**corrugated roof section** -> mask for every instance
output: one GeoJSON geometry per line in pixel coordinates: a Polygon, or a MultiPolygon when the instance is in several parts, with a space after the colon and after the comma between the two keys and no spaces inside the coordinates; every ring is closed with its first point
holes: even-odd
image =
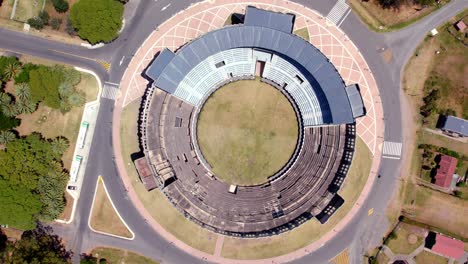
{"type": "Polygon", "coordinates": [[[444,124],[442,128],[443,129],[458,133],[464,136],[468,136],[468,122],[467,120],[452,116],[446,116],[446,119],[444,124]]]}
{"type": "Polygon", "coordinates": [[[353,84],[348,86],[345,88],[351,107],[354,119],[355,118],[365,115],[365,110],[362,98],[358,88],[357,84],[353,84]]]}
{"type": "Polygon", "coordinates": [[[246,10],[244,24],[248,26],[256,26],[267,27],[273,29],[282,31],[288,33],[292,33],[294,22],[295,15],[289,14],[278,13],[270,11],[259,9],[252,6],[248,6],[246,10]]]}

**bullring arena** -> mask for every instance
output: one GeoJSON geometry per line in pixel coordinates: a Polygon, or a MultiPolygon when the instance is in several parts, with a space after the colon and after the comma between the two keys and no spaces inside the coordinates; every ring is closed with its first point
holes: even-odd
{"type": "MultiPolygon", "coordinates": [[[[283,261],[317,248],[342,228],[356,213],[375,179],[380,160],[383,131],[382,110],[376,83],[365,61],[347,36],[317,13],[300,5],[285,1],[261,1],[233,3],[229,1],[206,1],[193,6],[169,20],[152,33],[135,54],[122,80],[122,96],[117,99],[115,116],[119,115],[124,107],[143,97],[140,121],[141,150],[145,152],[145,157],[136,163],[148,169],[142,180],[149,189],[159,187],[175,207],[193,222],[218,233],[239,237],[260,237],[274,235],[294,228],[307,221],[329,221],[345,201],[339,195],[339,189],[346,185],[346,172],[352,161],[356,138],[360,137],[373,156],[370,176],[362,175],[367,181],[359,198],[351,200],[344,217],[332,221],[334,229],[324,235],[317,241],[298,251],[279,258],[283,261]],[[239,80],[253,81],[254,78],[283,93],[299,116],[298,145],[282,169],[257,185],[239,185],[232,186],[231,182],[219,180],[211,170],[210,161],[205,159],[198,143],[196,124],[201,110],[212,94],[239,80]],[[235,45],[192,60],[186,69],[170,63],[178,56],[188,51],[195,42],[218,31],[238,30],[242,27],[262,27],[269,31],[280,31],[279,35],[302,42],[316,59],[320,58],[325,68],[331,69],[328,80],[339,80],[339,96],[331,96],[339,101],[328,101],[321,79],[304,67],[305,62],[297,63],[275,47],[257,46],[267,44],[257,43],[253,46],[245,46],[232,38],[235,45]],[[307,29],[311,45],[287,31],[264,25],[247,25],[246,21],[235,26],[225,26],[225,19],[233,13],[245,14],[248,4],[263,9],[274,11],[273,15],[294,14],[291,29],[307,29]],[[197,72],[211,66],[209,74],[223,73],[226,79],[216,80],[210,85],[185,93],[177,88],[186,85],[192,88],[204,83],[197,78],[187,79],[191,71],[198,67],[197,72]],[[357,91],[362,97],[362,104],[353,111],[348,99],[357,93],[346,93],[346,89],[357,91]],[[151,77],[151,64],[163,58],[162,54],[168,58],[151,77]],[[170,76],[170,72],[178,72],[177,82],[164,85],[166,79],[159,76],[170,76]],[[220,59],[226,64],[217,71],[215,59],[220,59]],[[263,71],[258,71],[257,64],[260,60],[263,71]],[[229,60],[233,58],[240,61],[233,63],[229,60]]],[[[228,260],[223,258],[218,259],[192,248],[166,231],[143,209],[142,213],[155,228],[169,240],[185,250],[215,261],[228,260]]],[[[140,207],[144,206],[130,190],[129,196],[140,207]]],[[[219,236],[213,256],[221,256],[217,245],[223,243],[219,236]]],[[[117,149],[121,146],[118,139],[113,141],[117,149]]],[[[299,249],[295,245],[288,250],[299,249]]],[[[119,168],[124,174],[126,168],[119,168]]]]}
{"type": "Polygon", "coordinates": [[[202,226],[216,232],[234,236],[251,237],[273,235],[289,230],[315,216],[323,224],[345,202],[337,193],[345,179],[352,161],[355,142],[355,120],[366,113],[357,85],[346,87],[338,72],[323,54],[308,42],[292,33],[295,15],[270,12],[249,6],[242,24],[227,26],[208,33],[184,45],[175,53],[167,49],[160,52],[144,73],[152,82],[146,93],[141,119],[141,143],[145,156],[136,163],[149,191],[159,185],[171,203],[188,218],[202,226]],[[221,181],[212,171],[199,148],[196,133],[198,114],[206,99],[217,89],[229,83],[247,79],[253,79],[257,76],[263,82],[276,88],[286,96],[294,107],[299,121],[299,134],[296,148],[287,164],[261,184],[240,186],[221,181]]]}

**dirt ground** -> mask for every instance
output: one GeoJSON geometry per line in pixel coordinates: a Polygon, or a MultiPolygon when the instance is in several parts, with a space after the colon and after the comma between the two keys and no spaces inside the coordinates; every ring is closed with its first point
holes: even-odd
{"type": "Polygon", "coordinates": [[[377,0],[364,1],[358,0],[349,0],[349,3],[362,19],[371,27],[376,30],[380,30],[397,29],[402,27],[425,16],[435,10],[436,6],[430,6],[423,9],[420,5],[412,4],[402,4],[399,9],[384,9],[378,4],[377,0]]]}

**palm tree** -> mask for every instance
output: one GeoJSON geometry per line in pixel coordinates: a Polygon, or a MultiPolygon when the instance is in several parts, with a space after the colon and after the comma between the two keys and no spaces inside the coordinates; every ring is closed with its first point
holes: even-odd
{"type": "Polygon", "coordinates": [[[17,61],[11,61],[4,70],[3,75],[5,80],[7,81],[17,76],[19,73],[21,69],[21,66],[19,62],[17,61]]]}
{"type": "Polygon", "coordinates": [[[0,131],[0,143],[1,145],[5,145],[10,142],[16,139],[16,135],[12,132],[10,131],[0,131]]]}
{"type": "Polygon", "coordinates": [[[33,113],[36,109],[36,104],[31,102],[32,101],[19,101],[14,105],[15,107],[15,111],[16,115],[23,114],[29,114],[33,113]]]}
{"type": "Polygon", "coordinates": [[[15,104],[9,103],[11,104],[3,105],[2,106],[2,111],[5,116],[12,117],[16,116],[16,109],[15,104]]]}
{"type": "Polygon", "coordinates": [[[63,137],[56,137],[58,138],[54,138],[51,143],[52,149],[52,150],[54,153],[62,155],[68,147],[69,145],[69,140],[63,137]]]}
{"type": "Polygon", "coordinates": [[[30,89],[29,85],[26,83],[20,83],[20,84],[16,86],[16,95],[19,100],[24,101],[30,100],[31,96],[30,89]]]}
{"type": "Polygon", "coordinates": [[[0,92],[0,106],[7,105],[9,105],[11,102],[11,97],[6,93],[0,92]]]}

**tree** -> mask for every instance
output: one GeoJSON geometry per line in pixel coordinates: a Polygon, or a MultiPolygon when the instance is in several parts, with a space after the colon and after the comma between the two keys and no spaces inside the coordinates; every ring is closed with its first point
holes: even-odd
{"type": "Polygon", "coordinates": [[[39,199],[39,195],[32,193],[30,189],[24,186],[13,185],[0,178],[0,213],[0,223],[16,227],[22,229],[29,229],[34,227],[38,215],[41,210],[42,205],[39,199]]]}
{"type": "Polygon", "coordinates": [[[69,35],[74,36],[76,35],[76,30],[72,23],[69,16],[68,18],[67,16],[66,25],[66,31],[69,35]]]}
{"type": "Polygon", "coordinates": [[[37,69],[40,66],[30,63],[26,63],[28,64],[24,64],[20,73],[16,76],[15,81],[16,84],[23,83],[28,83],[29,81],[29,75],[30,71],[37,69]]]}
{"type": "Polygon", "coordinates": [[[0,92],[0,106],[6,105],[10,104],[12,100],[10,95],[7,93],[0,92]]]}
{"type": "Polygon", "coordinates": [[[16,109],[14,104],[13,103],[9,103],[11,104],[1,106],[1,110],[5,116],[10,117],[15,117],[16,115],[16,109]]]}
{"type": "Polygon", "coordinates": [[[16,95],[18,99],[22,101],[26,101],[31,99],[31,94],[29,85],[26,83],[21,83],[17,85],[16,86],[16,95]]]}
{"type": "Polygon", "coordinates": [[[30,71],[30,80],[29,82],[31,90],[31,97],[32,101],[36,103],[42,101],[48,106],[52,108],[59,109],[60,107],[60,97],[58,89],[63,79],[62,73],[57,68],[44,66],[40,65],[37,69],[30,71]]]}
{"type": "Polygon", "coordinates": [[[9,57],[4,56],[0,56],[0,81],[10,81],[4,76],[4,72],[5,72],[7,67],[13,63],[19,63],[17,58],[13,56],[7,56],[9,57]]]}
{"type": "Polygon", "coordinates": [[[384,8],[399,8],[401,6],[402,2],[402,0],[378,0],[379,4],[384,8]]]}
{"type": "Polygon", "coordinates": [[[12,263],[49,263],[53,264],[64,263],[71,263],[72,251],[67,251],[62,241],[58,236],[53,234],[52,228],[44,226],[39,223],[35,229],[26,231],[22,234],[21,239],[15,243],[11,256],[12,263]]]}
{"type": "Polygon", "coordinates": [[[122,26],[122,18],[124,9],[122,3],[114,0],[80,0],[72,6],[71,10],[70,19],[73,25],[77,30],[79,36],[83,39],[89,41],[92,45],[101,42],[109,42],[115,39],[118,35],[118,33],[122,26]]]}
{"type": "Polygon", "coordinates": [[[28,24],[35,29],[39,30],[43,28],[44,27],[44,23],[41,18],[37,17],[32,17],[34,18],[29,18],[27,21],[28,24]]]}
{"type": "Polygon", "coordinates": [[[15,61],[12,61],[7,65],[3,71],[3,75],[5,80],[10,80],[16,77],[19,73],[21,69],[21,65],[17,60],[13,60],[15,61]]]}
{"type": "Polygon", "coordinates": [[[42,11],[38,14],[40,15],[38,16],[42,21],[44,25],[48,25],[49,23],[50,16],[47,11],[42,11]]]}
{"type": "MultiPolygon", "coordinates": [[[[14,226],[30,224],[39,219],[50,221],[56,218],[63,210],[65,202],[63,194],[68,179],[68,175],[64,169],[61,160],[65,147],[53,147],[51,143],[55,140],[46,140],[42,138],[40,134],[32,134],[25,137],[14,140],[9,143],[6,149],[0,151],[0,180],[5,182],[9,185],[8,189],[15,193],[27,189],[35,198],[39,200],[39,212],[32,214],[28,213],[30,218],[25,218],[24,214],[16,214],[12,216],[5,215],[6,218],[19,216],[23,218],[23,222],[15,221],[8,222],[14,226]]],[[[68,145],[68,140],[61,138],[55,142],[63,142],[56,145],[68,145]]],[[[22,206],[6,200],[5,205],[11,204],[10,211],[17,206],[22,206]]],[[[10,194],[5,199],[9,197],[14,200],[16,194],[10,194]]],[[[34,199],[31,197],[25,197],[24,199],[34,199]]],[[[1,207],[0,212],[4,212],[1,207]]],[[[0,216],[0,224],[2,219],[0,216]]]]}
{"type": "Polygon", "coordinates": [[[59,18],[52,18],[50,22],[50,24],[52,28],[52,29],[56,30],[60,29],[61,23],[62,25],[62,20],[59,18]]]}
{"type": "Polygon", "coordinates": [[[30,100],[26,100],[22,101],[19,101],[14,104],[15,112],[17,115],[22,114],[30,114],[36,111],[37,105],[38,104],[34,103],[30,100]]]}
{"type": "Polygon", "coordinates": [[[0,131],[12,129],[20,125],[20,119],[13,117],[6,116],[3,112],[1,108],[0,109],[0,131]]]}
{"type": "Polygon", "coordinates": [[[15,140],[16,136],[13,132],[5,130],[1,131],[0,132],[0,144],[2,145],[6,145],[6,144],[15,140]]]}
{"type": "Polygon", "coordinates": [[[69,3],[65,0],[52,0],[53,5],[56,11],[60,13],[63,13],[68,11],[69,7],[69,3]]]}
{"type": "Polygon", "coordinates": [[[64,137],[56,137],[58,138],[55,138],[51,141],[51,145],[52,151],[58,155],[62,155],[67,149],[69,146],[69,140],[64,137]]]}

